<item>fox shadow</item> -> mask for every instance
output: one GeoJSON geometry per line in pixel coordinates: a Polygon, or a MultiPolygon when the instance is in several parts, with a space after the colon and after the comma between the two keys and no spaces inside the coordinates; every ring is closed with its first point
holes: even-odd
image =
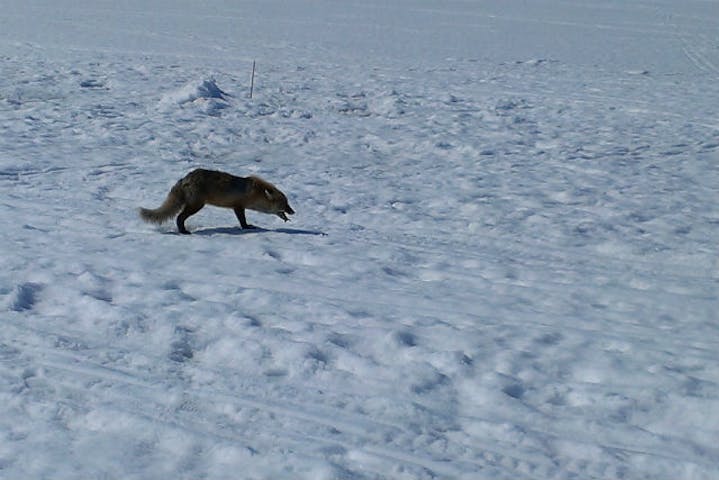
{"type": "Polygon", "coordinates": [[[313,230],[286,228],[268,229],[260,227],[256,227],[251,229],[243,229],[238,226],[236,227],[223,227],[199,228],[191,233],[194,235],[204,236],[223,235],[248,235],[270,233],[281,233],[291,235],[304,235],[327,236],[325,232],[313,230]]]}

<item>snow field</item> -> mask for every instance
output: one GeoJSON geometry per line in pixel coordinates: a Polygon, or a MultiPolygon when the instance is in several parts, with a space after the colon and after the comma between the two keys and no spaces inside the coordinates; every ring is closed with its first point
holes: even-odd
{"type": "MultiPolygon", "coordinates": [[[[113,35],[102,35],[106,49],[62,52],[24,44],[2,58],[8,73],[0,80],[0,178],[6,222],[2,233],[0,374],[0,478],[34,478],[340,478],[712,478],[716,468],[717,357],[716,353],[718,129],[710,42],[680,37],[693,75],[672,75],[650,69],[578,64],[542,56],[456,57],[437,62],[357,63],[327,49],[324,61],[299,48],[259,65],[255,100],[246,99],[247,64],[215,53],[221,45],[195,41],[174,45],[173,23],[168,21],[166,41],[154,41],[148,55],[117,48],[113,35]],[[264,176],[286,192],[297,213],[289,224],[249,211],[258,231],[241,232],[231,211],[208,207],[187,221],[192,237],[178,235],[172,222],[160,227],[141,223],[136,207],[157,207],[177,179],[196,166],[264,176]]],[[[607,22],[629,12],[646,12],[647,4],[604,6],[607,22]]],[[[425,18],[419,1],[408,6],[417,31],[425,18]]],[[[354,5],[339,30],[364,17],[354,5]]],[[[99,12],[87,8],[89,25],[105,25],[99,12]]],[[[700,22],[701,8],[676,20],[700,22]]],[[[192,23],[188,6],[172,18],[192,23]]],[[[444,9],[456,29],[458,11],[444,9]]],[[[644,30],[627,23],[633,37],[644,30]]],[[[542,2],[563,12],[561,2],[542,2]]]]}

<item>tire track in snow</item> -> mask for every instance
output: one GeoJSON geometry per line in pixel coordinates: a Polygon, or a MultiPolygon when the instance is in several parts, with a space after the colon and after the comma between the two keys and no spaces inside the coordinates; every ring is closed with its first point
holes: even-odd
{"type": "MultiPolygon", "coordinates": [[[[627,283],[630,276],[634,281],[651,285],[650,293],[661,293],[661,300],[669,307],[677,300],[708,303],[714,300],[713,289],[707,282],[707,277],[676,263],[650,261],[634,256],[628,258],[598,254],[585,249],[573,251],[556,247],[542,241],[491,238],[486,236],[477,241],[477,249],[468,249],[466,243],[452,242],[445,239],[434,238],[428,243],[427,238],[405,233],[385,235],[374,231],[371,235],[363,235],[360,242],[376,246],[393,244],[404,249],[409,248],[424,255],[438,256],[434,249],[426,249],[425,244],[441,245],[467,259],[475,259],[482,264],[505,266],[503,262],[511,262],[513,268],[548,269],[550,265],[553,272],[562,271],[579,274],[585,279],[612,278],[619,272],[627,276],[622,285],[603,287],[612,292],[636,291],[638,295],[646,292],[646,288],[635,287],[627,283]],[[666,281],[656,285],[651,281],[659,271],[666,281]],[[541,257],[527,254],[531,252],[541,252],[541,257]]],[[[575,281],[567,284],[551,279],[543,283],[532,282],[531,286],[509,278],[487,278],[488,284],[505,284],[514,288],[540,292],[556,293],[556,287],[578,286],[575,281]]],[[[459,281],[467,274],[458,274],[459,281]]],[[[589,288],[593,285],[578,285],[589,288]]],[[[453,277],[451,272],[444,274],[453,277]]]]}
{"type": "MultiPolygon", "coordinates": [[[[491,295],[501,301],[492,303],[492,315],[457,309],[453,299],[427,301],[407,284],[393,290],[376,290],[367,286],[357,290],[349,297],[336,290],[331,281],[324,278],[313,278],[313,290],[307,291],[304,281],[285,279],[280,283],[275,281],[270,287],[265,281],[243,278],[241,282],[234,281],[233,285],[243,289],[280,295],[284,297],[316,298],[344,308],[351,304],[363,309],[370,305],[379,306],[391,314],[397,313],[410,306],[416,308],[415,317],[435,322],[450,314],[456,317],[462,317],[472,324],[484,327],[511,326],[540,332],[561,328],[595,337],[598,333],[608,340],[634,340],[644,342],[654,341],[647,338],[648,327],[642,322],[635,323],[624,321],[618,324],[610,319],[611,330],[587,328],[576,324],[574,315],[566,313],[556,315],[557,323],[547,324],[528,320],[534,317],[534,310],[516,305],[502,309],[495,309],[517,296],[514,292],[496,292],[491,295]]],[[[683,337],[662,340],[699,358],[707,358],[715,348],[714,343],[702,337],[701,341],[692,338],[690,346],[683,337]]],[[[404,248],[409,244],[421,251],[429,251],[422,245],[423,239],[402,234],[401,241],[394,236],[382,240],[381,244],[393,243],[404,248]]],[[[533,295],[537,293],[551,293],[556,290],[535,284],[526,285],[507,279],[498,281],[533,295]]],[[[591,264],[598,271],[588,270],[594,277],[613,274],[612,261],[608,258],[591,264]]],[[[667,305],[672,305],[675,299],[692,298],[694,302],[701,300],[708,304],[714,297],[692,297],[664,292],[662,297],[667,305]]],[[[493,263],[498,262],[494,248],[506,248],[494,245],[492,249],[493,255],[482,255],[467,249],[466,256],[493,263]]],[[[550,261],[562,265],[576,263],[583,266],[584,263],[571,256],[562,256],[556,251],[556,257],[550,256],[550,261]]],[[[547,259],[537,260],[531,258],[527,266],[546,265],[547,259]]],[[[374,244],[376,237],[368,236],[362,238],[362,245],[374,244]]],[[[520,259],[520,266],[524,260],[521,249],[514,257],[520,259]]],[[[453,251],[462,253],[461,248],[449,243],[453,251]]],[[[676,282],[687,282],[686,277],[677,277],[676,282]]],[[[448,280],[454,280],[453,272],[449,272],[448,280]]],[[[352,253],[345,253],[346,258],[352,258],[352,253]]],[[[495,283],[497,279],[492,279],[488,284],[495,283]]],[[[460,283],[465,276],[459,275],[460,283]]],[[[622,289],[617,286],[617,291],[627,291],[622,289]]],[[[267,258],[260,261],[272,261],[267,258]]],[[[358,261],[364,257],[357,256],[358,261]]],[[[586,266],[581,271],[587,271],[586,266]]]]}
{"type": "MultiPolygon", "coordinates": [[[[44,369],[67,373],[75,380],[80,376],[107,384],[101,393],[66,379],[56,380],[65,388],[70,388],[84,396],[90,395],[99,400],[107,399],[106,393],[110,388],[115,399],[123,399],[119,402],[113,401],[113,407],[154,424],[161,424],[190,433],[220,440],[248,444],[248,438],[232,430],[208,429],[208,425],[227,425],[227,420],[214,414],[204,415],[202,423],[185,416],[176,419],[176,412],[183,409],[182,405],[174,405],[172,400],[167,400],[168,393],[181,395],[183,403],[205,404],[220,399],[228,403],[322,426],[344,433],[348,431],[351,438],[326,440],[319,437],[315,439],[329,447],[340,445],[348,452],[357,452],[381,460],[418,466],[447,478],[455,478],[475,469],[479,472],[503,472],[515,478],[528,478],[547,477],[559,472],[585,476],[590,469],[602,476],[601,464],[584,463],[582,469],[576,470],[558,460],[554,462],[532,455],[521,455],[516,446],[494,438],[492,445],[480,441],[480,450],[492,459],[481,462],[461,459],[448,464],[444,461],[420,456],[394,447],[381,449],[371,446],[375,437],[402,432],[406,435],[412,435],[398,425],[377,422],[363,417],[351,418],[339,411],[321,412],[302,404],[261,400],[256,397],[212,390],[179,389],[159,378],[138,378],[131,372],[100,364],[90,358],[74,353],[67,353],[23,342],[21,353],[43,359],[35,363],[44,369]],[[154,413],[147,413],[148,404],[154,413]],[[117,405],[133,406],[123,408],[117,405]]],[[[614,444],[602,444],[598,446],[607,451],[618,451],[655,457],[667,458],[649,450],[614,444]]],[[[293,442],[281,441],[287,445],[306,446],[307,436],[305,431],[288,432],[282,432],[293,438],[293,442]]],[[[541,438],[547,437],[559,440],[566,438],[549,430],[533,431],[541,438]]],[[[578,438],[590,445],[595,443],[590,439],[583,440],[582,430],[577,430],[578,438]]],[[[498,417],[487,421],[493,423],[512,422],[498,417]]],[[[381,477],[383,472],[381,463],[373,471],[381,477]]],[[[112,351],[110,346],[101,346],[101,351],[112,351]]],[[[250,452],[254,448],[248,445],[250,452]]]]}
{"type": "MultiPolygon", "coordinates": [[[[451,469],[444,462],[416,455],[400,449],[379,450],[370,446],[377,435],[407,436],[412,434],[396,424],[378,423],[374,420],[369,426],[367,417],[348,417],[336,410],[329,414],[304,404],[270,401],[258,397],[220,391],[209,390],[201,392],[191,389],[183,392],[183,400],[197,404],[204,404],[221,399],[229,404],[255,409],[272,414],[318,425],[350,435],[351,439],[336,439],[326,441],[326,445],[342,445],[345,451],[363,452],[369,456],[420,466],[449,478],[455,477],[472,465],[477,466],[478,471],[505,466],[503,470],[517,476],[519,465],[531,472],[573,472],[569,466],[543,460],[531,454],[522,455],[516,446],[496,439],[492,444],[482,443],[479,448],[494,460],[454,462],[454,465],[464,465],[464,470],[451,469]],[[513,468],[507,468],[504,459],[511,460],[513,468]]],[[[167,420],[178,407],[165,398],[168,391],[178,391],[159,377],[138,379],[132,372],[100,364],[91,358],[74,353],[64,353],[44,347],[23,349],[43,359],[41,363],[43,368],[82,376],[100,381],[109,381],[109,389],[122,385],[128,387],[112,393],[127,400],[119,403],[130,404],[140,396],[146,402],[154,403],[152,410],[159,413],[149,415],[141,408],[126,410],[132,414],[145,417],[150,421],[225,440],[247,443],[245,436],[208,430],[206,425],[183,417],[181,422],[176,419],[167,420]],[[139,389],[139,393],[132,391],[132,388],[139,389]]],[[[613,445],[603,444],[599,446],[607,451],[623,451],[653,456],[662,456],[647,450],[633,449],[624,445],[613,445]]],[[[91,347],[86,345],[87,349],[114,352],[112,356],[121,356],[127,353],[107,345],[91,347]]],[[[208,425],[219,425],[227,422],[215,414],[202,416],[208,425]]],[[[556,434],[552,437],[551,430],[532,432],[540,438],[548,436],[560,440],[564,438],[556,434]]],[[[46,339],[55,334],[35,331],[46,339]]],[[[83,387],[77,386],[78,391],[87,393],[83,387]]],[[[496,418],[491,423],[502,422],[502,418],[496,418]]],[[[592,468],[597,472],[602,472],[598,465],[592,468]]],[[[577,475],[589,468],[588,463],[577,475]]],[[[527,474],[527,478],[537,478],[531,474],[527,474]]],[[[298,438],[298,445],[302,445],[302,439],[298,438]]],[[[583,431],[578,428],[577,435],[583,431]]]]}
{"type": "Polygon", "coordinates": [[[522,264],[529,266],[545,265],[550,262],[554,265],[567,265],[574,266],[579,265],[583,268],[590,266],[600,272],[620,271],[630,263],[632,272],[648,276],[654,276],[659,268],[684,270],[679,275],[665,272],[663,276],[684,283],[689,280],[694,280],[698,283],[705,281],[706,276],[677,262],[673,262],[668,258],[659,263],[655,260],[645,260],[637,255],[619,257],[615,255],[606,255],[578,248],[574,249],[561,248],[540,240],[524,238],[520,240],[483,234],[475,243],[476,249],[469,248],[467,243],[448,240],[444,238],[431,238],[429,242],[427,236],[420,236],[403,232],[389,235],[374,230],[371,235],[363,235],[361,241],[379,246],[383,241],[399,246],[408,246],[419,251],[432,253],[436,250],[426,248],[425,244],[439,245],[461,254],[463,258],[486,260],[495,258],[494,263],[498,261],[495,257],[481,251],[490,249],[492,253],[500,252],[522,264]],[[529,255],[526,252],[541,252],[541,257],[529,255]]]}
{"type": "MultiPolygon", "coordinates": [[[[372,426],[362,426],[370,421],[365,417],[356,421],[350,421],[345,414],[340,415],[336,412],[311,412],[310,407],[297,404],[280,403],[265,399],[261,400],[247,396],[207,390],[186,389],[182,388],[182,397],[185,402],[216,401],[220,399],[234,405],[258,410],[268,413],[325,427],[350,437],[337,440],[323,440],[326,445],[341,445],[347,449],[399,463],[419,466],[447,478],[453,478],[466,472],[467,466],[481,470],[489,466],[460,460],[449,462],[421,456],[395,448],[380,448],[368,446],[375,442],[372,438],[377,435],[395,435],[385,430],[389,428],[401,428],[374,422],[372,426]],[[458,469],[457,464],[465,465],[465,470],[458,469]]],[[[51,361],[38,362],[45,370],[54,370],[101,380],[110,380],[114,386],[118,383],[130,388],[140,389],[141,393],[128,391],[125,387],[121,392],[113,391],[114,409],[119,405],[131,405],[140,398],[141,402],[136,408],[124,407],[126,412],[146,419],[154,424],[158,423],[185,430],[194,435],[200,434],[234,442],[251,443],[245,436],[222,434],[206,428],[206,424],[217,425],[228,424],[225,420],[211,418],[205,409],[201,423],[183,417],[181,421],[170,417],[176,417],[176,409],[170,403],[159,398],[174,388],[159,381],[150,383],[145,380],[139,380],[130,374],[83,359],[79,364],[73,365],[51,361]],[[145,407],[152,403],[152,410],[162,413],[148,414],[145,407]]],[[[297,445],[306,445],[307,434],[299,430],[293,434],[287,431],[287,425],[282,425],[283,435],[294,435],[297,445]]],[[[87,395],[87,390],[78,386],[77,391],[87,395]]],[[[374,473],[382,473],[381,469],[374,473]]],[[[251,451],[255,448],[248,446],[251,451]]]]}
{"type": "Polygon", "coordinates": [[[679,37],[681,40],[682,46],[682,50],[684,54],[698,70],[706,73],[719,74],[719,66],[712,60],[708,54],[704,53],[705,47],[697,43],[697,40],[702,39],[704,44],[708,44],[708,40],[704,35],[698,34],[694,37],[692,37],[687,34],[680,34],[679,37]]]}
{"type": "MultiPolygon", "coordinates": [[[[666,106],[666,96],[653,101],[624,96],[620,91],[614,94],[605,94],[587,91],[580,94],[570,91],[556,90],[553,84],[542,82],[541,87],[542,94],[538,94],[536,90],[524,90],[525,87],[508,89],[504,86],[498,87],[497,92],[507,97],[519,96],[539,104],[544,103],[548,97],[554,99],[560,99],[570,104],[594,106],[593,113],[601,112],[608,105],[616,105],[625,110],[643,114],[652,119],[661,118],[686,121],[713,131],[719,130],[714,117],[702,118],[694,117],[695,111],[681,111],[679,107],[685,105],[679,104],[670,107],[666,106]]],[[[638,79],[631,81],[626,77],[598,82],[597,86],[613,88],[625,85],[633,87],[641,87],[641,84],[637,83],[642,76],[634,74],[638,79]]],[[[661,83],[663,91],[672,87],[672,83],[661,83]]],[[[705,72],[707,67],[705,65],[701,70],[705,72]]],[[[659,82],[658,78],[654,78],[654,82],[659,82]]],[[[681,34],[677,36],[682,40],[681,34]]]]}
{"type": "MultiPolygon", "coordinates": [[[[156,399],[154,392],[164,392],[161,382],[137,379],[129,372],[108,367],[74,354],[65,355],[60,353],[59,358],[47,360],[44,366],[51,369],[55,368],[101,380],[109,378],[116,384],[120,384],[137,387],[150,392],[150,399],[156,399]],[[68,365],[73,361],[78,365],[68,365]]],[[[255,408],[277,414],[316,423],[317,418],[323,417],[320,424],[333,428],[337,427],[350,431],[356,435],[362,435],[365,430],[355,428],[355,422],[337,422],[325,420],[326,415],[320,412],[300,413],[302,407],[297,405],[269,404],[250,397],[239,398],[234,394],[208,392],[201,397],[209,401],[223,394],[228,402],[238,402],[250,408],[255,408]]],[[[491,446],[483,444],[482,449],[487,452],[495,459],[507,458],[526,465],[534,465],[533,469],[540,465],[544,469],[551,469],[552,465],[539,463],[535,457],[519,456],[515,446],[507,445],[501,448],[501,441],[499,445],[491,446]]],[[[401,427],[388,424],[376,424],[371,428],[374,433],[384,428],[396,429],[403,432],[401,427]]],[[[157,407],[157,411],[166,411],[172,408],[165,403],[163,408],[157,407]]],[[[407,453],[399,451],[398,455],[406,461],[407,453]]],[[[430,463],[425,459],[420,458],[424,467],[428,467],[430,463]]],[[[102,346],[101,351],[112,351],[108,346],[102,346]]],[[[359,423],[366,423],[366,419],[362,416],[359,423]]],[[[389,454],[383,453],[383,458],[387,458],[389,454]]],[[[59,356],[50,351],[50,356],[59,356]]],[[[331,418],[339,418],[334,413],[331,418]]],[[[185,427],[190,431],[195,427],[185,427]]],[[[344,442],[348,448],[353,446],[344,442]]],[[[419,464],[418,460],[412,462],[419,464]]]]}
{"type": "MultiPolygon", "coordinates": [[[[132,372],[101,364],[92,359],[76,353],[66,353],[23,341],[16,345],[23,355],[33,356],[33,364],[47,371],[54,371],[69,374],[74,379],[82,377],[106,383],[101,393],[67,379],[51,380],[65,388],[70,388],[86,397],[91,394],[97,400],[107,399],[106,393],[111,389],[114,398],[113,409],[120,405],[136,405],[135,409],[128,407],[121,410],[151,422],[165,425],[192,433],[234,442],[249,443],[246,437],[222,433],[207,429],[205,424],[220,425],[228,422],[215,416],[209,419],[205,410],[202,423],[183,417],[180,421],[172,416],[181,408],[166,398],[168,394],[181,396],[183,403],[192,402],[203,404],[220,399],[230,404],[256,410],[321,426],[350,437],[323,441],[327,446],[341,445],[348,451],[354,451],[371,457],[420,467],[444,478],[456,478],[474,470],[478,471],[499,469],[514,476],[519,472],[496,465],[463,459],[449,462],[434,458],[434,453],[428,451],[428,456],[421,456],[396,447],[384,448],[372,447],[375,439],[384,436],[409,439],[413,434],[400,425],[379,422],[364,416],[350,416],[337,410],[319,411],[308,405],[262,399],[253,396],[219,391],[178,388],[160,378],[138,378],[132,372]],[[146,408],[149,404],[154,414],[148,414],[146,408]]],[[[507,458],[516,463],[529,465],[533,470],[541,463],[539,458],[518,456],[494,449],[489,452],[498,458],[507,458]]],[[[306,433],[298,430],[295,434],[297,445],[306,445],[306,433]]],[[[101,350],[106,352],[114,350],[109,346],[102,346],[101,350]]],[[[125,352],[118,350],[114,353],[122,356],[125,352]]],[[[551,464],[545,464],[543,468],[551,468],[551,464]]],[[[383,470],[376,470],[381,477],[383,470]]],[[[50,381],[49,375],[45,380],[50,381]]]]}

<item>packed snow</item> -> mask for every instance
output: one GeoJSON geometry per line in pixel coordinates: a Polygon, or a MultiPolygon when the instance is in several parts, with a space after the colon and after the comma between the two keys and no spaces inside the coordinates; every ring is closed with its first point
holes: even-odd
{"type": "Polygon", "coordinates": [[[719,2],[713,0],[369,1],[132,1],[6,0],[0,17],[0,181],[3,221],[0,237],[0,478],[7,479],[590,479],[715,479],[719,469],[719,2]],[[158,207],[177,180],[196,167],[264,177],[285,192],[296,213],[289,222],[249,211],[257,230],[241,230],[232,211],[208,206],[186,222],[193,235],[178,235],[173,221],[161,226],[143,223],[136,209],[158,207]],[[257,61],[254,95],[248,98],[253,60],[257,61]]]}

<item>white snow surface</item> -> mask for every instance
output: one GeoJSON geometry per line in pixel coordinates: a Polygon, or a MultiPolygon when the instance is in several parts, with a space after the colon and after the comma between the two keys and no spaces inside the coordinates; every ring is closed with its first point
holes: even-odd
{"type": "Polygon", "coordinates": [[[719,466],[719,3],[715,0],[516,0],[280,1],[134,1],[4,0],[0,17],[0,203],[0,479],[716,479],[719,466]],[[174,182],[197,166],[265,177],[286,192],[296,213],[287,225],[275,216],[247,213],[259,230],[242,231],[231,210],[207,207],[186,222],[193,235],[178,235],[173,221],[159,227],[141,222],[137,207],[158,207],[174,182]],[[248,98],[252,60],[257,60],[254,97],[248,98]]]}

